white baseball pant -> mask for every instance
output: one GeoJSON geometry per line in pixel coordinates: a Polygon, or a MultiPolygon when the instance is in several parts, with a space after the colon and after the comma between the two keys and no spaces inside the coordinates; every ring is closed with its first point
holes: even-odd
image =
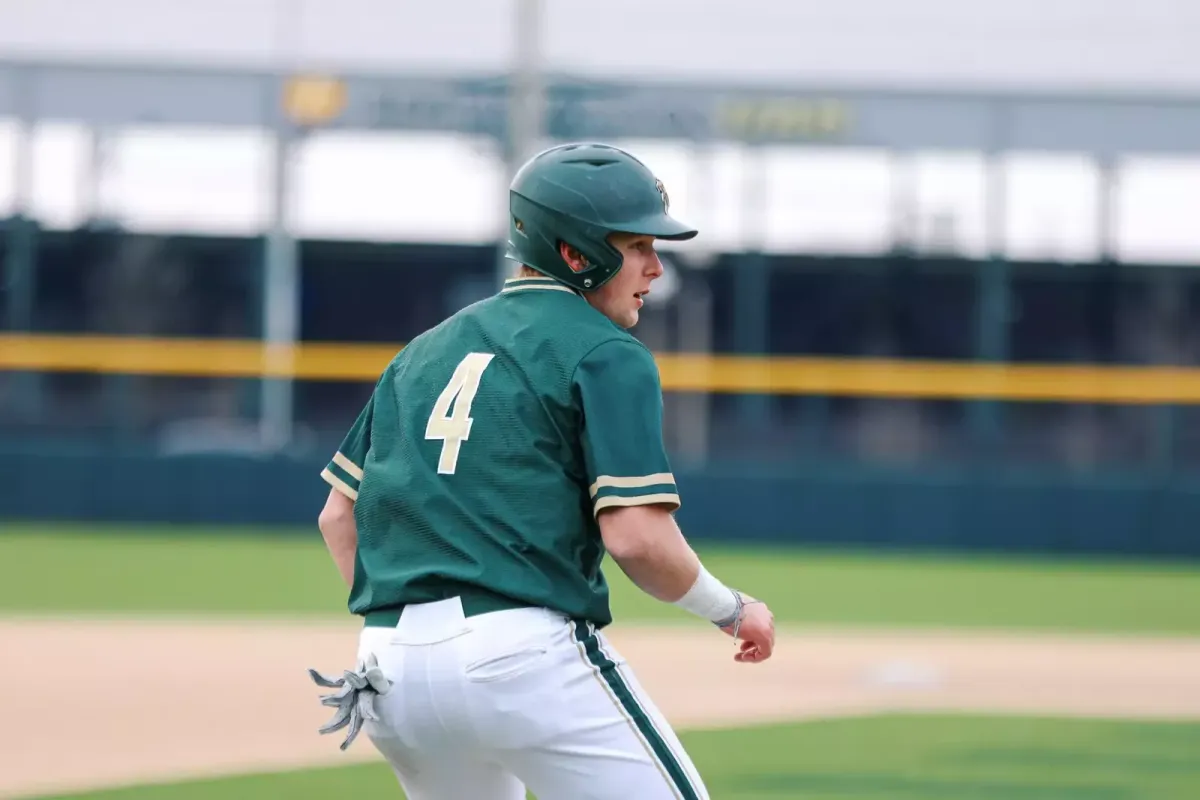
{"type": "Polygon", "coordinates": [[[515,609],[465,617],[458,597],[449,600],[406,606],[396,627],[365,627],[360,636],[359,659],[373,652],[393,687],[376,701],[379,722],[368,721],[362,729],[390,764],[409,800],[525,800],[527,788],[540,800],[707,800],[708,795],[700,776],[666,720],[645,693],[623,658],[595,627],[544,609],[515,609]]]}

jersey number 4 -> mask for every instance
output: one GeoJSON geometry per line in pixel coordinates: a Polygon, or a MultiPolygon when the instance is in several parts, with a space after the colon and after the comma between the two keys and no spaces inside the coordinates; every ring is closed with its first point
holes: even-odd
{"type": "Polygon", "coordinates": [[[449,382],[437,398],[428,421],[425,436],[426,440],[439,440],[443,442],[438,464],[438,474],[455,474],[462,443],[468,440],[473,421],[469,414],[483,374],[495,356],[491,353],[469,353],[458,365],[449,382]]]}

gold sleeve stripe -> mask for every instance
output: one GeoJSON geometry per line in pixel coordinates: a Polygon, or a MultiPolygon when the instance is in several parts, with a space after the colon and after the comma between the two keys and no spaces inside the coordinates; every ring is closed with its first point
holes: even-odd
{"type": "Polygon", "coordinates": [[[336,452],[333,457],[332,461],[348,473],[355,480],[361,481],[364,475],[363,470],[352,462],[340,452],[336,452]]]}
{"type": "Polygon", "coordinates": [[[349,486],[342,480],[331,472],[328,468],[322,470],[321,477],[335,489],[353,501],[357,501],[358,496],[358,492],[349,486]]]}
{"type": "Polygon", "coordinates": [[[629,507],[656,504],[668,504],[679,508],[681,504],[679,495],[672,493],[662,493],[630,497],[626,496],[606,496],[596,501],[594,505],[594,512],[598,513],[602,509],[610,507],[629,507]]]}
{"type": "Polygon", "coordinates": [[[625,477],[599,476],[591,486],[589,490],[593,498],[600,488],[639,488],[657,485],[676,484],[672,473],[658,473],[650,475],[637,477],[625,477]]]}

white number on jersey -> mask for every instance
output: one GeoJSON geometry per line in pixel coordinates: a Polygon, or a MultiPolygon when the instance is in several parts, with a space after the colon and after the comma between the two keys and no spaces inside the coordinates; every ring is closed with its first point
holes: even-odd
{"type": "Polygon", "coordinates": [[[473,421],[470,412],[483,373],[493,359],[495,354],[483,353],[470,353],[459,363],[450,380],[437,399],[428,420],[425,436],[426,440],[442,440],[443,444],[438,464],[438,474],[455,474],[462,442],[468,440],[473,421]]]}

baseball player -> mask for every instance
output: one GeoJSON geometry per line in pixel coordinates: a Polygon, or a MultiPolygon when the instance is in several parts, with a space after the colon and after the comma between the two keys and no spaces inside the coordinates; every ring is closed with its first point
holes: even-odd
{"type": "Polygon", "coordinates": [[[349,590],[349,611],[364,618],[355,668],[334,679],[312,672],[314,681],[340,690],[322,699],[338,711],[322,733],[349,727],[344,749],[361,728],[392,766],[410,800],[523,800],[527,788],[541,800],[695,800],[708,797],[703,781],[676,736],[602,630],[612,621],[602,560],[606,552],[639,588],[663,602],[674,603],[735,637],[734,660],[751,664],[770,658],[774,642],[773,617],[766,605],[726,586],[705,569],[673,520],[681,499],[663,445],[661,387],[654,357],[631,333],[646,295],[662,272],[654,241],[692,239],[698,232],[670,216],[667,191],[644,164],[625,151],[600,144],[571,144],[548,149],[528,161],[511,182],[508,257],[519,265],[503,289],[418,336],[391,361],[322,477],[332,486],[318,525],[349,590]]]}

